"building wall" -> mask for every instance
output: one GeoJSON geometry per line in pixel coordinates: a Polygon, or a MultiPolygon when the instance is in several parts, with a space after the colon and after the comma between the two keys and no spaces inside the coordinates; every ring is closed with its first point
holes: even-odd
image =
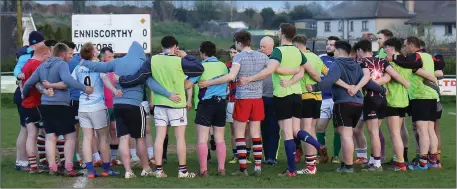
{"type": "Polygon", "coordinates": [[[404,25],[404,21],[405,22],[409,19],[401,19],[383,18],[377,18],[376,21],[376,32],[383,29],[389,29],[391,30],[396,27],[404,25]]]}
{"type": "Polygon", "coordinates": [[[442,24],[439,25],[433,25],[432,27],[435,32],[437,39],[439,39],[441,41],[446,41],[450,42],[452,41],[456,41],[456,29],[454,26],[452,30],[452,35],[446,35],[446,29],[447,31],[446,25],[442,24]]]}
{"type": "Polygon", "coordinates": [[[317,36],[321,38],[325,38],[329,36],[337,36],[345,39],[349,39],[360,38],[365,33],[376,33],[376,20],[374,19],[350,19],[348,20],[319,20],[317,23],[317,36]],[[330,22],[330,31],[325,31],[325,22],[330,22]],[[363,21],[367,21],[367,30],[362,30],[363,21]],[[350,30],[349,25],[350,27],[352,21],[353,23],[353,30],[350,30]],[[340,22],[342,22],[342,32],[340,29],[339,31],[340,22]]]}

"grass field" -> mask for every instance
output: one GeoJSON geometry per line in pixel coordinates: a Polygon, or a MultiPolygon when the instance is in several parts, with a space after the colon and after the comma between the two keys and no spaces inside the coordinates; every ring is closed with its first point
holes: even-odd
{"type": "MultiPolygon", "coordinates": [[[[285,187],[292,188],[316,187],[329,188],[351,188],[355,187],[374,188],[392,188],[396,187],[409,188],[456,188],[456,139],[455,135],[456,131],[455,100],[449,100],[444,105],[441,134],[442,138],[442,159],[443,169],[418,172],[397,173],[386,169],[383,173],[361,173],[356,165],[357,174],[347,175],[333,172],[340,165],[332,164],[318,165],[318,174],[313,176],[301,175],[294,178],[282,178],[275,176],[283,171],[287,166],[282,142],[280,147],[279,164],[275,166],[263,166],[263,175],[259,177],[251,177],[240,179],[232,176],[220,177],[214,176],[217,165],[213,163],[209,165],[210,178],[184,181],[177,178],[177,160],[176,155],[169,153],[169,163],[163,166],[169,177],[165,179],[147,178],[139,178],[128,180],[121,178],[102,178],[89,180],[86,187],[105,188],[111,187],[120,188],[158,188],[162,187],[184,188],[188,187],[211,188],[247,188],[251,187],[274,188],[281,188],[285,187]]],[[[1,152],[2,156],[1,169],[1,188],[22,187],[45,187],[50,188],[65,187],[72,187],[78,178],[52,177],[46,174],[32,175],[14,170],[15,152],[15,143],[19,128],[17,111],[11,102],[11,95],[2,93],[1,120],[1,152]]],[[[190,124],[187,130],[188,150],[188,167],[191,172],[198,172],[198,158],[195,152],[196,132],[194,125],[190,124]]],[[[409,158],[414,156],[414,147],[411,133],[410,142],[409,158]]],[[[237,164],[227,164],[227,173],[237,170],[237,164]]],[[[392,153],[390,141],[387,139],[387,157],[391,157],[392,153]]],[[[334,129],[330,127],[327,131],[327,136],[332,136],[334,129]]],[[[189,116],[189,123],[193,121],[195,113],[191,112],[189,116]]],[[[170,148],[174,148],[174,142],[172,137],[170,141],[170,148]]],[[[327,144],[332,144],[332,137],[328,137],[327,144]]],[[[228,158],[231,154],[229,145],[228,146],[228,158]]],[[[384,123],[383,128],[384,132],[388,133],[384,123]]],[[[135,170],[138,177],[141,170],[135,170]]],[[[252,164],[248,167],[252,171],[252,164]]],[[[116,168],[122,172],[123,168],[116,168]]],[[[301,162],[298,167],[304,166],[301,162]]],[[[229,132],[227,127],[227,140],[229,132]]],[[[174,136],[171,131],[170,136],[174,136]]]]}

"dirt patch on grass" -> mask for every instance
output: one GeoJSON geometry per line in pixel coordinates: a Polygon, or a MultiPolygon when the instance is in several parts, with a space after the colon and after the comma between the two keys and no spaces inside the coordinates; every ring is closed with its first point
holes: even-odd
{"type": "MultiPolygon", "coordinates": [[[[197,148],[195,144],[187,144],[187,153],[196,153],[197,148]]],[[[176,151],[176,145],[174,144],[169,144],[168,147],[167,151],[169,151],[166,153],[170,154],[174,154],[178,153],[176,151]]]]}
{"type": "Polygon", "coordinates": [[[14,148],[1,148],[0,151],[0,156],[16,156],[16,149],[14,148]]]}

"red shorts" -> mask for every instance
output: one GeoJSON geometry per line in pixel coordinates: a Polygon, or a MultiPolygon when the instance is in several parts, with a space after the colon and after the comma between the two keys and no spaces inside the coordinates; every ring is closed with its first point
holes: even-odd
{"type": "Polygon", "coordinates": [[[264,109],[263,98],[258,98],[260,99],[236,99],[235,101],[235,105],[233,113],[233,119],[240,122],[257,121],[261,121],[265,118],[264,109]]]}

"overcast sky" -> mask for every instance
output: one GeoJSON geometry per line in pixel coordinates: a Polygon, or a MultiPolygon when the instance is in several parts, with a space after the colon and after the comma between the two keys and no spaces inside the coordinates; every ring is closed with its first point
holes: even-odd
{"type": "MultiPolygon", "coordinates": [[[[259,10],[260,10],[265,7],[270,7],[274,9],[276,11],[281,11],[283,8],[286,1],[234,1],[234,4],[239,8],[253,8],[259,10]]],[[[296,5],[300,5],[312,2],[314,1],[290,1],[289,2],[292,7],[296,5]]],[[[51,4],[56,3],[61,4],[65,2],[63,1],[37,1],[38,3],[45,4],[51,4]]],[[[315,2],[319,3],[325,7],[329,5],[330,4],[335,4],[339,2],[337,1],[330,1],[333,3],[331,3],[324,1],[315,1],[315,2]]],[[[98,1],[96,4],[100,5],[113,3],[112,2],[114,1],[98,1]]],[[[181,3],[185,3],[187,1],[174,1],[174,2],[178,7],[181,3]]],[[[135,1],[124,1],[125,4],[130,4],[135,5],[135,1]]]]}

